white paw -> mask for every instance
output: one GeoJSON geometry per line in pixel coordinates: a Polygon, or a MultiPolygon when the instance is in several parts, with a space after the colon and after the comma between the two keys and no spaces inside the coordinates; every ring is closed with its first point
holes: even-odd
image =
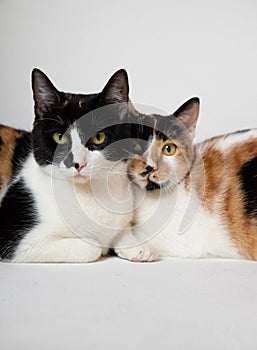
{"type": "Polygon", "coordinates": [[[148,245],[144,244],[139,246],[128,248],[124,248],[122,249],[116,248],[115,251],[119,257],[128,260],[135,262],[145,262],[154,261],[156,260],[156,256],[154,253],[153,249],[148,245]]]}
{"type": "Polygon", "coordinates": [[[92,262],[96,261],[101,257],[102,253],[102,249],[98,247],[95,247],[88,249],[84,255],[83,262],[92,262]]]}

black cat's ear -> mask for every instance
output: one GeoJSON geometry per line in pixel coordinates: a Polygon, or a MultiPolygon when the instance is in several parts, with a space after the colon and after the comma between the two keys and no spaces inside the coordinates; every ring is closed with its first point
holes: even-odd
{"type": "Polygon", "coordinates": [[[33,96],[35,104],[35,111],[36,117],[42,117],[45,113],[49,111],[60,102],[59,92],[54,86],[47,76],[39,69],[35,68],[32,72],[32,84],[33,96]]]}
{"type": "Polygon", "coordinates": [[[113,75],[109,80],[101,93],[101,100],[103,104],[110,104],[117,103],[128,102],[129,98],[128,96],[129,92],[129,88],[128,77],[126,70],[122,69],[121,69],[114,73],[113,75]]]}
{"type": "Polygon", "coordinates": [[[199,98],[196,97],[192,98],[186,102],[172,114],[182,122],[185,127],[186,127],[193,137],[195,136],[195,130],[199,114],[200,102],[199,98]]]}

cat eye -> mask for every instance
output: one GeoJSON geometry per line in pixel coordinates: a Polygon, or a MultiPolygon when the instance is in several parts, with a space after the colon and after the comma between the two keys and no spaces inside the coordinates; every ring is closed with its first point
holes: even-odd
{"type": "Polygon", "coordinates": [[[175,154],[177,148],[175,144],[171,143],[167,144],[162,148],[162,150],[163,154],[167,156],[171,156],[175,154]]]}
{"type": "Polygon", "coordinates": [[[56,143],[60,145],[66,144],[68,141],[67,135],[66,137],[65,135],[61,133],[56,132],[53,134],[53,138],[56,143]]]}
{"type": "Polygon", "coordinates": [[[132,143],[133,150],[136,152],[140,152],[142,149],[141,145],[138,143],[140,142],[134,141],[132,143]]]}
{"type": "Polygon", "coordinates": [[[105,133],[103,132],[99,132],[97,133],[93,136],[91,138],[92,143],[96,145],[100,145],[105,141],[106,137],[105,133]]]}

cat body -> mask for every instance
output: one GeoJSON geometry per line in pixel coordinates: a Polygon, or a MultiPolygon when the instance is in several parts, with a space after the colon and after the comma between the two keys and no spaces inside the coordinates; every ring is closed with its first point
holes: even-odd
{"type": "MultiPolygon", "coordinates": [[[[112,180],[116,180],[116,190],[119,186],[120,200],[125,200],[127,207],[127,214],[117,212],[119,208],[117,203],[116,213],[103,206],[96,198],[91,183],[81,184],[75,184],[75,190],[78,195],[80,206],[76,203],[74,196],[74,184],[70,181],[60,180],[56,182],[53,192],[53,181],[49,175],[36,166],[32,153],[25,163],[20,175],[20,179],[15,185],[13,190],[17,192],[17,188],[23,188],[27,190],[27,196],[23,195],[24,214],[26,217],[27,203],[31,203],[32,209],[26,218],[29,220],[33,211],[34,226],[30,229],[18,244],[12,259],[12,262],[85,262],[97,260],[101,255],[105,255],[110,247],[114,247],[114,241],[124,229],[124,234],[129,235],[130,225],[132,218],[133,199],[128,192],[129,182],[125,175],[125,164],[117,164],[112,170],[112,180]],[[121,171],[124,175],[122,179],[121,171]]],[[[109,190],[100,177],[94,184],[101,195],[101,200],[104,196],[109,197],[109,190]]],[[[24,230],[24,226],[20,228],[24,230]]]]}
{"type": "Polygon", "coordinates": [[[65,93],[57,90],[43,72],[35,68],[32,74],[32,83],[35,105],[35,119],[33,129],[31,133],[2,126],[0,130],[1,143],[0,156],[1,186],[0,225],[0,260],[16,262],[87,262],[94,261],[108,252],[109,248],[114,248],[120,257],[131,260],[151,260],[151,252],[138,247],[131,248],[137,241],[131,230],[131,223],[133,212],[133,198],[127,174],[127,141],[130,136],[130,127],[126,124],[128,95],[128,84],[126,72],[122,70],[115,73],[108,82],[102,92],[88,95],[65,93]]]}
{"type": "Polygon", "coordinates": [[[139,139],[145,139],[145,145],[138,156],[131,160],[129,166],[129,174],[134,183],[134,191],[136,199],[135,212],[133,223],[135,235],[142,241],[147,241],[153,246],[160,257],[202,258],[212,257],[257,259],[257,158],[257,130],[245,130],[213,138],[199,144],[193,145],[194,132],[199,111],[199,100],[195,98],[190,100],[181,107],[171,116],[164,117],[155,115],[151,116],[136,116],[140,120],[139,139]]]}

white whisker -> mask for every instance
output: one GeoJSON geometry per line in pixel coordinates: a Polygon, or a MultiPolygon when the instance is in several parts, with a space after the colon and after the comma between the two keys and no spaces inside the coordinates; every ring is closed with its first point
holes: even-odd
{"type": "Polygon", "coordinates": [[[64,123],[58,115],[57,118],[58,116],[58,121],[57,119],[49,118],[43,118],[38,120],[38,122],[48,120],[61,124],[63,127],[64,123]]]}

